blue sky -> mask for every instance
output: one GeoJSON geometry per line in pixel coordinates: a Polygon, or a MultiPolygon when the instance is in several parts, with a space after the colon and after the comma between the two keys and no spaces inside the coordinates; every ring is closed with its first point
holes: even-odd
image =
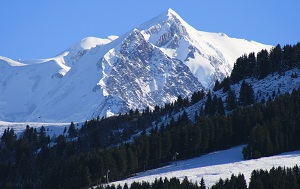
{"type": "Polygon", "coordinates": [[[290,0],[286,1],[276,0],[254,0],[250,1],[232,0],[228,1],[212,0],[111,0],[44,0],[46,1],[32,0],[21,1],[13,0],[1,0],[0,5],[1,9],[0,14],[0,56],[5,56],[14,59],[26,59],[45,58],[55,56],[64,50],[69,46],[88,36],[93,36],[103,38],[109,35],[121,35],[131,29],[156,16],[170,8],[176,11],[183,19],[198,30],[212,32],[221,32],[226,34],[231,37],[242,38],[272,45],[281,44],[295,44],[300,41],[300,14],[299,10],[300,4],[300,0],[290,0]]]}

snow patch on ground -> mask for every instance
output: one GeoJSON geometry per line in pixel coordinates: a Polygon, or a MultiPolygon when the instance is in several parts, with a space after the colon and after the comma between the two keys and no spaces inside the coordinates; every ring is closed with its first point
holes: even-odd
{"type": "MultiPolygon", "coordinates": [[[[43,126],[44,126],[46,130],[46,134],[50,136],[51,137],[55,135],[57,136],[61,134],[63,134],[64,128],[67,127],[67,129],[70,125],[70,123],[51,123],[33,122],[8,122],[0,121],[0,137],[1,137],[5,129],[10,128],[10,129],[14,129],[14,131],[17,135],[18,136],[25,130],[27,125],[33,128],[37,128],[37,129],[43,126]]],[[[76,124],[77,127],[82,124],[76,124]]]]}
{"type": "Polygon", "coordinates": [[[112,184],[119,185],[119,184],[123,186],[126,183],[130,185],[133,182],[140,182],[144,181],[149,182],[154,182],[156,178],[164,177],[170,178],[174,177],[178,178],[182,181],[186,177],[193,182],[198,182],[199,184],[202,177],[203,177],[207,187],[211,187],[213,185],[221,178],[223,179],[230,178],[232,174],[238,175],[239,173],[243,173],[248,184],[251,176],[251,171],[259,169],[268,170],[274,167],[282,166],[283,167],[292,167],[300,163],[300,150],[292,152],[284,153],[279,155],[252,160],[243,160],[242,154],[242,150],[244,146],[238,146],[233,148],[226,150],[215,152],[192,159],[177,162],[177,166],[173,163],[167,166],[137,174],[137,175],[124,180],[111,183],[112,184]]]}

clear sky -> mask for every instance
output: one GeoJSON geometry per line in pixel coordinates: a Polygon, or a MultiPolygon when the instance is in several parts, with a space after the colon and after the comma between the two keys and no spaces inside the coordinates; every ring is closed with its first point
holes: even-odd
{"type": "Polygon", "coordinates": [[[184,20],[198,30],[212,32],[221,32],[226,34],[231,37],[242,38],[272,45],[281,44],[295,44],[300,41],[300,0],[289,0],[285,1],[279,0],[230,0],[228,1],[218,0],[104,0],[22,0],[0,0],[0,56],[5,56],[14,59],[31,59],[52,57],[58,54],[71,45],[86,37],[91,36],[103,38],[110,35],[121,35],[131,29],[156,16],[170,8],[177,12],[184,20]]]}

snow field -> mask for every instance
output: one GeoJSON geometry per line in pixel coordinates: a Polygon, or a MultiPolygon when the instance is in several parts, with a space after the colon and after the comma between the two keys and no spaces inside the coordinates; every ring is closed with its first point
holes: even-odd
{"type": "MultiPolygon", "coordinates": [[[[25,130],[27,125],[28,125],[33,128],[37,128],[37,131],[39,131],[40,127],[44,126],[46,130],[46,135],[48,135],[51,137],[55,135],[56,136],[63,134],[64,128],[67,127],[67,129],[70,125],[70,123],[48,123],[30,122],[19,122],[21,123],[13,122],[8,122],[0,121],[0,138],[4,132],[4,130],[8,128],[12,129],[13,128],[17,136],[18,136],[25,130]]],[[[76,126],[78,125],[76,124],[75,124],[76,126]]]]}
{"type": "Polygon", "coordinates": [[[242,150],[244,146],[238,146],[230,149],[221,151],[215,152],[192,159],[177,162],[177,167],[173,163],[170,165],[156,169],[147,171],[142,173],[139,173],[135,176],[124,180],[111,183],[117,186],[119,184],[123,186],[126,182],[129,185],[134,182],[153,182],[161,177],[164,179],[165,177],[170,178],[175,177],[182,180],[186,177],[193,182],[197,182],[200,183],[201,178],[203,178],[207,187],[211,187],[213,185],[221,178],[224,180],[231,177],[232,174],[238,175],[240,173],[244,174],[244,175],[248,185],[249,183],[252,171],[261,169],[265,170],[269,170],[273,167],[293,167],[300,164],[300,151],[289,152],[274,156],[251,160],[243,160],[242,154],[242,150]]]}

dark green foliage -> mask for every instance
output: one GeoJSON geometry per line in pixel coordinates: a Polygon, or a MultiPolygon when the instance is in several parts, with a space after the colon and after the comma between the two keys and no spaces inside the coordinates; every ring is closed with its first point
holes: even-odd
{"type": "Polygon", "coordinates": [[[291,78],[298,78],[298,77],[297,73],[292,73],[291,78]]]}
{"type": "Polygon", "coordinates": [[[14,132],[14,129],[6,128],[8,129],[5,129],[3,134],[1,138],[1,142],[4,143],[6,149],[11,150],[12,150],[12,148],[16,141],[16,136],[14,132]]]}
{"type": "Polygon", "coordinates": [[[257,64],[257,59],[254,52],[253,52],[248,55],[247,64],[245,71],[247,77],[250,77],[256,74],[256,70],[255,70],[258,63],[257,64]]]}
{"type": "Polygon", "coordinates": [[[209,91],[207,95],[207,99],[205,105],[204,111],[205,115],[211,116],[218,115],[224,115],[225,113],[225,112],[222,99],[217,97],[215,94],[212,99],[211,92],[209,91]]]}
{"type": "Polygon", "coordinates": [[[217,79],[215,82],[214,89],[212,90],[217,91],[220,89],[220,83],[217,79]]]}
{"type": "Polygon", "coordinates": [[[295,48],[291,45],[286,45],[283,47],[282,56],[283,66],[284,66],[282,71],[286,71],[294,67],[293,61],[293,57],[295,48]]]}
{"type": "Polygon", "coordinates": [[[205,110],[204,108],[205,115],[214,115],[215,110],[214,107],[215,109],[212,98],[211,92],[210,90],[207,94],[207,99],[205,105],[205,110]]]}
{"type": "Polygon", "coordinates": [[[277,46],[271,49],[269,59],[271,68],[271,72],[273,73],[279,70],[282,71],[283,66],[282,57],[282,50],[280,45],[278,44],[277,46]]]}
{"type": "Polygon", "coordinates": [[[234,110],[237,106],[237,99],[235,93],[235,92],[230,90],[229,92],[228,90],[228,95],[226,101],[227,105],[227,109],[230,110],[234,110]]]}
{"type": "Polygon", "coordinates": [[[217,101],[217,108],[216,113],[219,115],[225,115],[225,112],[223,104],[222,98],[218,98],[217,101]]]}
{"type": "Polygon", "coordinates": [[[234,67],[231,74],[230,79],[233,83],[235,83],[242,80],[246,78],[253,77],[255,74],[256,70],[255,70],[258,63],[257,61],[254,53],[250,53],[247,57],[247,55],[244,55],[237,59],[234,65],[234,67]]]}
{"type": "Polygon", "coordinates": [[[236,83],[237,82],[244,79],[247,75],[245,69],[246,71],[248,60],[246,55],[242,55],[244,56],[239,57],[236,61],[234,65],[233,70],[232,70],[230,78],[232,82],[236,83]]]}
{"type": "Polygon", "coordinates": [[[263,79],[264,78],[269,74],[271,70],[270,71],[269,54],[267,50],[263,50],[257,53],[257,76],[259,79],[263,79]]]}
{"type": "Polygon", "coordinates": [[[194,104],[198,102],[204,98],[205,94],[203,90],[197,92],[195,92],[192,94],[191,99],[191,103],[194,104]]]}
{"type": "Polygon", "coordinates": [[[241,106],[245,106],[250,105],[254,103],[254,93],[251,85],[246,83],[244,80],[241,85],[239,99],[239,103],[241,106]]]}
{"type": "Polygon", "coordinates": [[[50,137],[48,136],[47,138],[46,134],[46,130],[44,126],[43,125],[40,129],[38,139],[40,144],[41,143],[43,146],[46,145],[50,142],[50,137]]]}
{"type": "MultiPolygon", "coordinates": [[[[158,178],[160,179],[155,179],[155,181],[153,183],[145,182],[140,183],[136,182],[131,183],[131,185],[129,188],[127,184],[124,185],[123,189],[166,189],[205,189],[205,185],[203,180],[204,187],[198,186],[198,184],[197,183],[193,183],[186,178],[185,178],[181,183],[179,179],[175,178],[170,178],[172,179],[164,178],[166,179],[158,178]]],[[[107,186],[103,187],[103,186],[98,187],[98,188],[103,189],[111,189],[112,187],[115,188],[115,186],[111,185],[112,186],[107,186]]],[[[116,188],[120,189],[118,188],[122,189],[121,185],[116,188]]]]}
{"type": "Polygon", "coordinates": [[[68,136],[69,138],[73,138],[77,136],[77,131],[75,127],[75,125],[72,121],[68,131],[68,136]]]}
{"type": "Polygon", "coordinates": [[[247,189],[247,186],[246,181],[243,174],[239,174],[238,176],[232,175],[230,179],[227,179],[224,181],[221,179],[214,185],[210,188],[213,189],[247,189]]]}
{"type": "Polygon", "coordinates": [[[270,50],[270,54],[267,50],[262,50],[258,52],[256,58],[254,53],[250,53],[248,56],[244,55],[237,59],[234,65],[230,78],[230,82],[236,83],[240,81],[250,77],[254,77],[259,79],[263,79],[269,74],[277,72],[279,73],[283,73],[288,70],[295,68],[300,68],[300,42],[295,45],[285,45],[282,49],[280,45],[276,46],[270,50]]]}
{"type": "Polygon", "coordinates": [[[267,101],[265,106],[260,106],[256,114],[260,115],[259,121],[254,122],[255,127],[252,128],[249,137],[249,141],[248,146],[244,148],[243,154],[246,159],[254,158],[258,158],[264,156],[268,156],[286,151],[289,151],[299,149],[300,145],[300,141],[299,137],[300,127],[299,128],[300,122],[300,89],[293,91],[291,95],[286,94],[283,96],[277,98],[273,101],[267,101]]]}
{"type": "Polygon", "coordinates": [[[272,168],[270,171],[262,170],[256,170],[252,172],[250,181],[249,185],[249,189],[255,189],[259,188],[266,189],[299,189],[300,185],[299,186],[300,180],[300,175],[299,168],[300,167],[296,166],[292,168],[284,168],[280,167],[276,168],[272,168]]]}
{"type": "Polygon", "coordinates": [[[205,183],[203,178],[202,176],[200,183],[200,189],[206,189],[205,183]]]}
{"type": "Polygon", "coordinates": [[[231,90],[230,85],[230,79],[231,78],[227,77],[226,78],[225,77],[220,85],[220,88],[223,88],[223,93],[225,93],[231,90]]]}

